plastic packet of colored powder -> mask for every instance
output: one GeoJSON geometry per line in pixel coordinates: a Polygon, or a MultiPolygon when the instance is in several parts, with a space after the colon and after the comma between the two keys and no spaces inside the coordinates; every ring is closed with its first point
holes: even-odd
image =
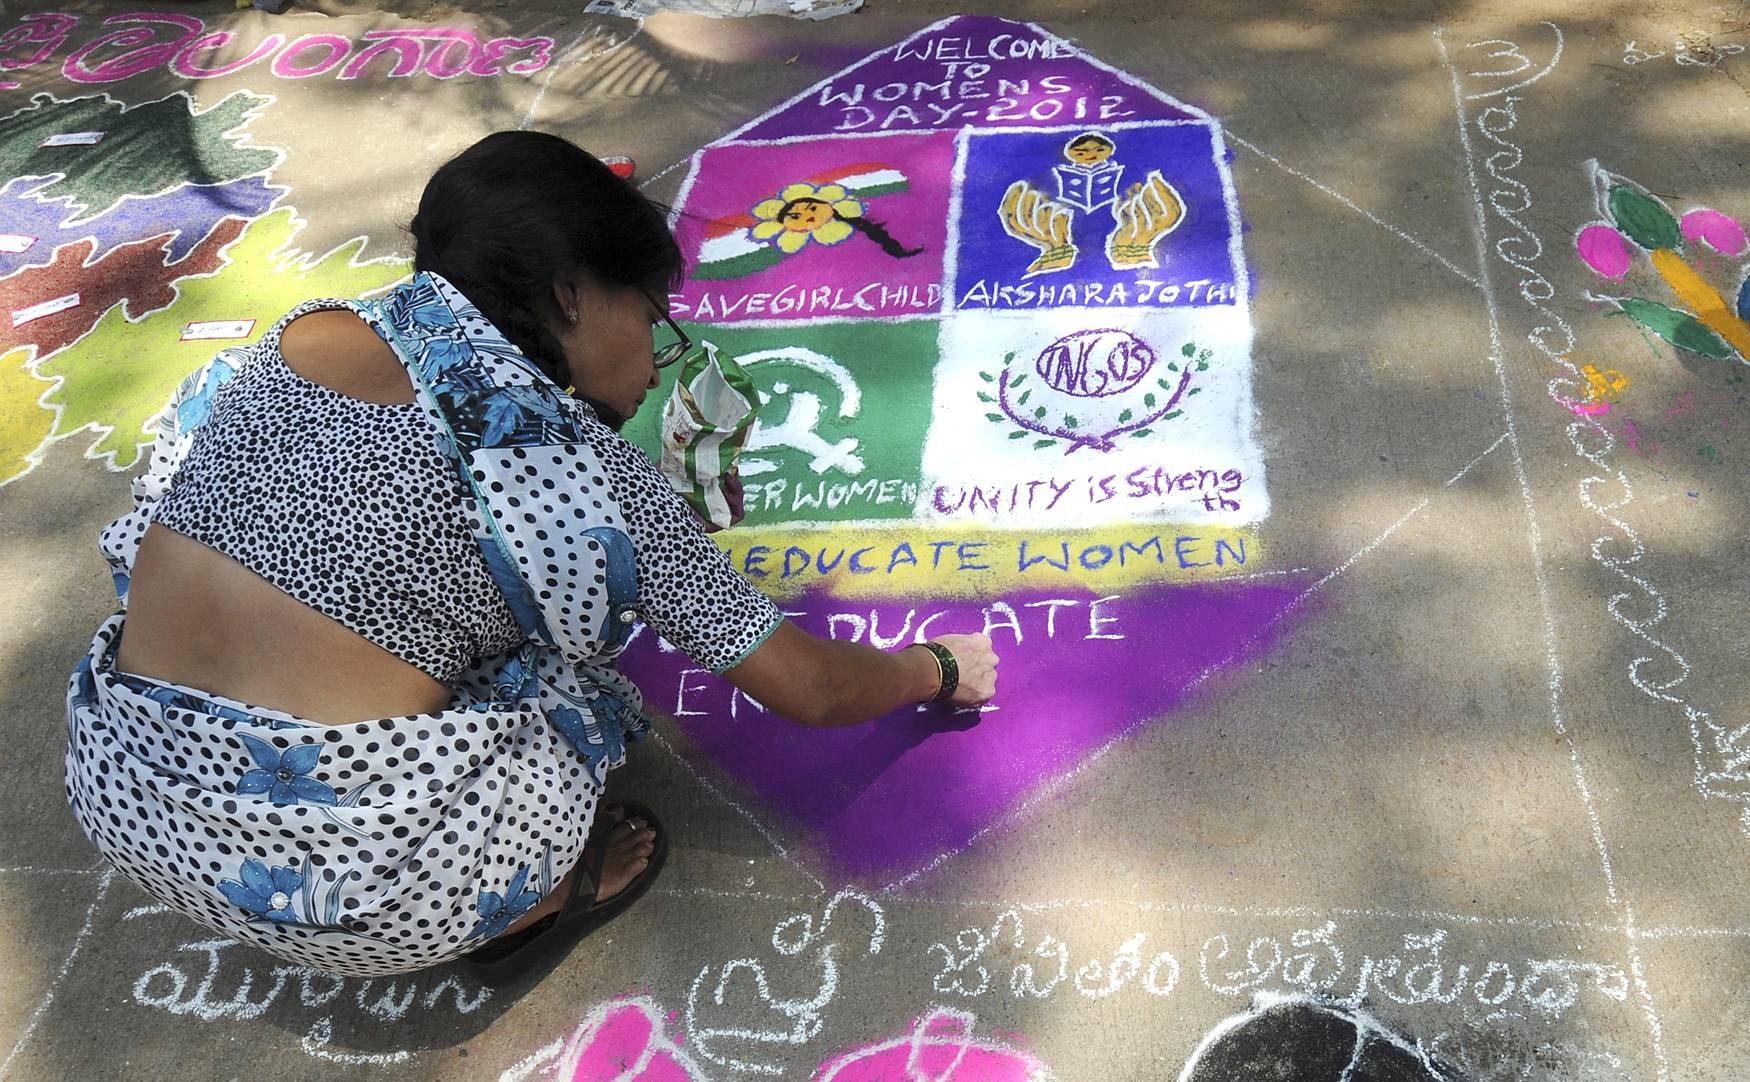
{"type": "Polygon", "coordinates": [[[670,483],[707,522],[721,529],[731,525],[733,516],[723,482],[734,471],[757,412],[759,400],[751,379],[733,359],[721,353],[708,341],[681,360],[680,371],[662,412],[660,469],[670,483]]]}

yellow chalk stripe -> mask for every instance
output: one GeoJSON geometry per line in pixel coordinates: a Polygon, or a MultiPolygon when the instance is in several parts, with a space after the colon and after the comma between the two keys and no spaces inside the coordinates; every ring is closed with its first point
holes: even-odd
{"type": "Polygon", "coordinates": [[[55,384],[32,375],[26,366],[34,354],[34,347],[22,347],[0,355],[0,484],[29,471],[33,464],[33,456],[50,435],[54,425],[55,413],[39,401],[55,384]]]}
{"type": "Polygon", "coordinates": [[[1750,326],[1730,310],[1719,292],[1669,248],[1652,251],[1652,261],[1666,283],[1681,300],[1692,308],[1701,322],[1731,344],[1741,356],[1750,359],[1750,326]]]}
{"type": "Polygon", "coordinates": [[[1208,525],[1140,524],[1089,529],[996,530],[971,525],[913,523],[890,526],[738,527],[713,535],[737,569],[770,594],[781,597],[824,586],[839,597],[978,597],[1022,589],[1070,589],[1101,591],[1151,582],[1193,582],[1257,572],[1264,569],[1258,537],[1248,530],[1208,525]]]}

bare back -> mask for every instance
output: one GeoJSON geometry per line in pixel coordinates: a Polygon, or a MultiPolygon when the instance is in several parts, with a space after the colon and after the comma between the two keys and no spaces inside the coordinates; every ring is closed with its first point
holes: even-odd
{"type": "MultiPolygon", "coordinates": [[[[155,523],[145,533],[133,568],[125,633],[116,658],[118,669],[203,690],[323,723],[338,724],[441,709],[451,697],[450,688],[333,619],[305,605],[222,553],[155,523]]],[[[308,312],[285,327],[279,345],[287,366],[304,378],[365,402],[394,405],[414,401],[405,370],[384,342],[349,310],[308,312]]]]}

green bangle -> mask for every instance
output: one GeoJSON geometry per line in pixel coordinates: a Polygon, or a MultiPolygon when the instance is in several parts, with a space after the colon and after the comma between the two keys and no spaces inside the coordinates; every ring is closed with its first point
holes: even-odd
{"type": "Polygon", "coordinates": [[[936,642],[927,642],[918,644],[931,653],[937,662],[940,674],[939,690],[927,701],[936,702],[946,700],[952,696],[957,689],[959,682],[959,674],[957,660],[947,648],[936,642]]]}

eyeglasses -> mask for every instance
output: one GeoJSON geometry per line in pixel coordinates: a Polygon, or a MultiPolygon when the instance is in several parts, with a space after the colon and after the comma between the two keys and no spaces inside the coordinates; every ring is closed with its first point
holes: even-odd
{"type": "Polygon", "coordinates": [[[677,341],[656,349],[653,358],[654,368],[661,369],[671,365],[678,361],[691,349],[693,344],[690,339],[680,327],[668,314],[665,307],[657,302],[656,298],[646,289],[645,295],[671,331],[676,335],[677,341]]]}

